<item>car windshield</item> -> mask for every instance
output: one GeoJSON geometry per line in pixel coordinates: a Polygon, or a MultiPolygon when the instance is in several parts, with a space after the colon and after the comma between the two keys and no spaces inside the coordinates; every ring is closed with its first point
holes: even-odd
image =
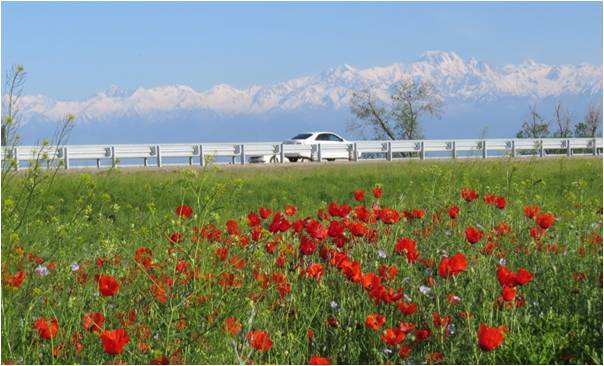
{"type": "Polygon", "coordinates": [[[304,134],[299,134],[292,138],[290,139],[295,140],[303,140],[308,138],[313,135],[305,133],[307,134],[302,133],[304,134]]]}

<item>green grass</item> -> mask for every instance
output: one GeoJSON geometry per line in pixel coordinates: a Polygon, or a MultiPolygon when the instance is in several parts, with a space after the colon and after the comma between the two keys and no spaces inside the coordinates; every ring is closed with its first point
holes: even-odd
{"type": "Polygon", "coordinates": [[[21,175],[2,187],[2,360],[20,363],[104,363],[118,360],[128,363],[147,363],[161,355],[186,363],[238,363],[232,343],[247,349],[246,339],[225,335],[221,322],[230,315],[239,318],[245,328],[253,312],[252,328],[268,330],[274,345],[270,351],[251,354],[255,363],[307,363],[310,355],[321,355],[340,363],[404,363],[394,346],[388,355],[378,334],[363,325],[368,314],[379,312],[387,317],[386,327],[395,327],[398,321],[410,321],[434,332],[427,342],[414,344],[410,334],[403,343],[415,345],[410,359],[422,363],[430,352],[441,352],[446,363],[602,363],[602,242],[590,245],[587,240],[602,231],[602,159],[561,159],[426,161],[372,164],[233,168],[210,168],[205,170],[72,172],[57,175],[52,185],[39,187],[27,202],[20,193],[27,184],[21,175]],[[289,231],[281,235],[276,254],[290,244],[296,247],[285,268],[276,268],[274,256],[264,251],[264,245],[275,238],[266,230],[262,240],[244,247],[235,243],[191,242],[193,227],[211,223],[222,229],[229,218],[238,221],[242,233],[248,233],[246,215],[262,206],[281,211],[290,203],[299,210],[294,218],[317,217],[317,211],[333,201],[357,206],[352,192],[364,189],[368,208],[374,200],[370,189],[379,183],[384,191],[379,206],[407,210],[418,207],[426,211],[426,218],[387,226],[379,222],[371,227],[378,231],[377,242],[357,240],[345,247],[351,258],[361,261],[363,272],[376,271],[379,264],[397,265],[400,274],[386,285],[403,289],[419,305],[416,315],[403,316],[394,304],[376,306],[359,285],[346,280],[341,271],[325,263],[316,252],[311,259],[325,265],[325,274],[320,282],[299,277],[295,265],[311,261],[298,256],[298,238],[289,231]],[[120,356],[104,354],[98,335],[82,331],[82,313],[93,311],[105,313],[108,330],[121,326],[114,313],[137,310],[137,322],[126,326],[131,339],[120,356]],[[469,258],[468,270],[453,279],[440,279],[435,271],[420,264],[409,264],[400,256],[393,255],[393,246],[402,235],[416,239],[422,257],[439,262],[442,253],[462,252],[469,258]],[[155,300],[151,292],[153,281],[133,259],[135,250],[142,245],[153,251],[155,281],[162,277],[178,278],[173,266],[184,259],[201,277],[175,286],[166,305],[155,300]],[[534,281],[517,289],[527,299],[524,307],[505,310],[495,304],[501,289],[494,274],[502,252],[506,255],[507,266],[515,271],[523,266],[536,275],[534,281]],[[559,252],[538,249],[528,230],[535,224],[523,216],[524,205],[538,205],[543,212],[553,212],[557,219],[542,244],[558,244],[559,252]],[[481,226],[486,233],[501,221],[510,224],[514,233],[497,240],[498,250],[490,256],[479,252],[486,240],[470,246],[462,233],[467,225],[481,226]],[[511,328],[503,345],[490,353],[479,350],[475,335],[480,323],[511,328]],[[293,290],[281,300],[272,283],[263,291],[252,276],[252,269],[270,274],[274,271],[285,272],[293,290]],[[56,317],[60,325],[59,335],[51,341],[41,340],[31,325],[38,316],[56,317]],[[117,297],[98,297],[94,275],[107,273],[119,278],[122,286],[117,297]],[[217,278],[224,270],[242,277],[241,288],[224,288],[204,279],[208,272],[217,278]],[[247,263],[241,271],[215,259],[214,249],[225,246],[247,263]],[[448,337],[432,324],[432,312],[451,315],[457,331],[448,337]],[[47,277],[36,274],[34,265],[20,249],[58,265],[47,277]],[[481,201],[485,192],[507,197],[507,208],[501,211],[481,201]],[[9,288],[3,281],[18,270],[26,271],[28,277],[19,289],[9,288]],[[460,200],[460,188],[469,186],[480,192],[481,200],[469,204],[460,200]],[[458,226],[448,227],[446,209],[455,204],[462,209],[458,226]],[[195,217],[182,221],[173,211],[181,202],[193,207],[195,217]],[[150,328],[153,337],[143,340],[150,348],[144,353],[138,347],[141,325],[150,328]],[[429,297],[420,294],[417,289],[430,275],[437,281],[429,297]],[[80,284],[68,266],[77,261],[88,278],[80,284]],[[166,238],[176,230],[185,233],[185,242],[173,246],[166,238]],[[76,353],[70,335],[81,331],[84,350],[76,353]],[[452,305],[446,301],[449,291],[462,297],[462,305],[452,305]],[[440,211],[442,223],[431,225],[431,215],[440,211]],[[64,347],[59,357],[51,357],[56,342],[64,347]],[[98,269],[95,259],[104,258],[111,263],[98,269]],[[339,320],[336,328],[325,325],[329,317],[339,320]],[[471,311],[472,319],[461,319],[459,311],[471,311]],[[573,279],[573,273],[584,273],[586,279],[581,282],[573,279]],[[262,299],[252,303],[248,296],[263,293],[262,299]],[[389,257],[380,259],[376,249],[384,249],[389,257]],[[307,340],[308,328],[316,334],[312,343],[307,340]],[[192,299],[204,295],[208,300],[199,304],[192,299]],[[418,232],[429,227],[432,233],[424,237],[418,232]],[[186,320],[187,326],[178,330],[178,320],[186,320]],[[337,301],[339,310],[330,309],[329,302],[337,301]],[[579,255],[580,247],[586,248],[586,255],[579,255]]]}

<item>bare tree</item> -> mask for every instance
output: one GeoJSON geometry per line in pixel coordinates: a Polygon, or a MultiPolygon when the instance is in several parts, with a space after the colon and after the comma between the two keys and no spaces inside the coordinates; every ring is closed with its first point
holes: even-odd
{"type": "Polygon", "coordinates": [[[524,120],[521,129],[517,134],[517,138],[546,138],[549,134],[549,122],[542,118],[542,116],[538,113],[536,104],[532,104],[534,105],[529,106],[529,112],[528,116],[524,120]]]}
{"type": "Polygon", "coordinates": [[[353,121],[349,126],[351,130],[362,130],[368,127],[372,130],[375,138],[380,139],[419,139],[423,138],[420,125],[420,115],[427,115],[440,118],[443,103],[434,86],[430,82],[407,79],[392,86],[390,93],[391,106],[387,109],[378,99],[374,90],[367,89],[353,93],[351,100],[351,111],[358,121],[353,121]]]}
{"type": "Polygon", "coordinates": [[[438,94],[433,85],[429,82],[416,82],[410,79],[406,79],[396,84],[393,88],[393,93],[391,97],[393,102],[393,106],[392,113],[395,119],[396,127],[400,137],[404,139],[420,139],[424,137],[419,123],[419,116],[423,114],[427,114],[433,117],[440,118],[443,104],[442,99],[438,94]]]}
{"type": "MultiPolygon", "coordinates": [[[[396,137],[388,115],[389,114],[381,103],[376,97],[374,92],[369,89],[365,89],[365,90],[354,92],[351,99],[351,111],[359,120],[368,122],[369,128],[373,130],[374,136],[379,139],[386,138],[394,140],[396,137]]],[[[364,124],[357,121],[352,121],[350,125],[350,129],[355,130],[363,130],[366,126],[364,124]]]]}
{"type": "Polygon", "coordinates": [[[572,136],[572,130],[571,126],[572,122],[572,114],[567,110],[563,108],[562,104],[559,100],[554,107],[554,119],[556,123],[558,130],[554,134],[555,137],[567,138],[572,136]]]}
{"type": "Polygon", "coordinates": [[[575,127],[575,136],[580,137],[595,137],[601,135],[602,117],[602,105],[594,106],[596,105],[589,105],[587,113],[583,121],[576,124],[575,127]]]}

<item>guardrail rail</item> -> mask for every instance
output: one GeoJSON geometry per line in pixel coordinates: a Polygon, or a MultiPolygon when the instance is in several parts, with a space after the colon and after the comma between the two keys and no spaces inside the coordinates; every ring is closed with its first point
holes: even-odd
{"type": "Polygon", "coordinates": [[[264,162],[278,162],[283,163],[289,160],[305,160],[319,162],[326,160],[342,159],[354,162],[369,159],[383,159],[389,161],[403,159],[454,158],[526,157],[601,155],[603,146],[602,138],[544,138],[542,139],[472,139],[428,140],[351,141],[344,143],[289,144],[278,142],[224,143],[158,144],[76,145],[68,145],[60,147],[48,146],[20,146],[13,148],[2,147],[1,156],[3,166],[10,162],[16,170],[26,168],[35,160],[45,162],[45,168],[59,164],[66,169],[90,167],[116,167],[194,165],[205,166],[210,159],[218,162],[222,159],[231,164],[245,164],[251,161],[258,161],[257,156],[265,157],[264,162]]]}

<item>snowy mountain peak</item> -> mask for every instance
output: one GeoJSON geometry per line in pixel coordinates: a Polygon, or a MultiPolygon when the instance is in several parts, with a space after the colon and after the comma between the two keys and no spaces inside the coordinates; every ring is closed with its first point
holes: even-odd
{"type": "Polygon", "coordinates": [[[454,52],[442,51],[425,51],[421,56],[419,60],[425,62],[433,64],[441,65],[446,64],[463,64],[464,60],[454,52]]]}
{"type": "Polygon", "coordinates": [[[110,85],[107,89],[99,91],[96,95],[111,98],[122,98],[131,96],[134,92],[130,90],[123,89],[116,85],[110,85]]]}
{"type": "Polygon", "coordinates": [[[276,111],[295,111],[301,109],[329,108],[339,110],[348,107],[353,91],[369,88],[376,89],[376,94],[388,102],[388,89],[395,83],[408,78],[431,81],[449,106],[458,102],[480,103],[486,100],[494,101],[505,97],[541,98],[558,97],[567,95],[589,97],[602,92],[602,65],[548,65],[529,60],[517,65],[496,66],[471,58],[464,60],[454,52],[428,51],[417,62],[361,69],[345,64],[335,67],[315,76],[304,76],[272,85],[251,87],[244,89],[238,89],[226,84],[219,84],[201,93],[186,85],[171,85],[148,88],[141,87],[132,92],[113,86],[84,101],[60,101],[42,96],[28,96],[21,101],[24,119],[56,119],[68,113],[75,114],[81,120],[103,120],[130,115],[155,116],[156,112],[175,113],[182,111],[207,111],[219,114],[234,115],[255,115],[276,111]]]}

